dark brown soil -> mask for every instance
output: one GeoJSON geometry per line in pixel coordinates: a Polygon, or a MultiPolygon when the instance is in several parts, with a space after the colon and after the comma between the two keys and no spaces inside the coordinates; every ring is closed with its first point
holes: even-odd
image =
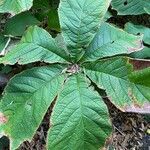
{"type": "Polygon", "coordinates": [[[150,134],[147,133],[148,129],[150,129],[150,119],[149,121],[145,119],[143,115],[138,114],[134,113],[128,113],[122,112],[114,106],[107,100],[109,99],[104,99],[108,102],[106,102],[109,109],[110,116],[112,121],[113,129],[114,129],[113,132],[111,139],[111,143],[109,146],[113,147],[116,150],[149,150],[150,146],[150,134]]]}

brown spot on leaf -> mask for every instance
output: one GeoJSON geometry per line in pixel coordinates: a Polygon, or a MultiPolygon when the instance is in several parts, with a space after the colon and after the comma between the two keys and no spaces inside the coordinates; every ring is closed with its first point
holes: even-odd
{"type": "Polygon", "coordinates": [[[128,105],[125,109],[126,112],[131,112],[145,114],[149,114],[150,112],[150,103],[147,103],[142,106],[138,106],[133,104],[133,105],[129,106],[128,105]]]}
{"type": "Polygon", "coordinates": [[[133,65],[133,68],[136,72],[136,70],[140,70],[144,69],[148,67],[150,67],[150,61],[149,60],[135,59],[131,59],[130,58],[129,63],[133,65]]]}
{"type": "Polygon", "coordinates": [[[106,139],[104,147],[103,146],[102,150],[107,150],[110,145],[112,142],[112,136],[111,136],[106,139]]]}
{"type": "Polygon", "coordinates": [[[0,112],[0,124],[6,123],[8,120],[6,116],[4,114],[0,112]]]}
{"type": "Polygon", "coordinates": [[[134,95],[131,91],[129,88],[128,95],[131,99],[132,100],[132,104],[129,106],[125,106],[124,110],[126,111],[124,112],[132,112],[136,113],[149,114],[150,112],[150,103],[149,103],[142,105],[138,103],[138,101],[134,95]]]}
{"type": "Polygon", "coordinates": [[[131,89],[128,90],[128,95],[130,98],[135,107],[140,107],[140,104],[139,104],[137,99],[134,94],[133,94],[131,89]]]}
{"type": "Polygon", "coordinates": [[[136,43],[136,46],[134,47],[128,47],[128,52],[130,53],[138,51],[143,49],[144,48],[142,40],[138,40],[136,43]]]}

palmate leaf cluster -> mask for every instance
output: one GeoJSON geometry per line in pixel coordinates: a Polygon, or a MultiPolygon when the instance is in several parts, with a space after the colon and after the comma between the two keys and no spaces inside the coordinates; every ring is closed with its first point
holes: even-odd
{"type": "MultiPolygon", "coordinates": [[[[36,62],[43,62],[47,65],[26,70],[14,76],[9,82],[4,91],[2,99],[0,103],[0,131],[2,135],[7,135],[10,139],[10,149],[14,150],[18,148],[22,142],[32,139],[50,105],[55,102],[50,120],[50,127],[47,137],[47,149],[51,150],[80,150],[96,150],[103,148],[106,140],[112,132],[111,125],[107,108],[100,95],[91,84],[92,81],[99,88],[104,90],[113,104],[123,111],[136,111],[136,107],[144,113],[150,113],[144,111],[143,107],[150,104],[150,69],[148,66],[149,60],[134,60],[140,52],[144,48],[143,43],[150,44],[149,35],[148,36],[149,29],[142,26],[137,26],[131,23],[126,23],[125,31],[113,25],[106,22],[105,15],[111,2],[113,8],[117,9],[120,14],[135,14],[148,13],[149,8],[146,1],[139,1],[140,9],[137,13],[137,9],[131,10],[132,3],[130,1],[126,4],[130,9],[125,10],[120,3],[122,1],[98,0],[61,0],[58,11],[60,26],[57,24],[56,30],[62,32],[54,38],[44,29],[38,26],[39,21],[33,17],[31,13],[27,12],[18,14],[31,8],[33,1],[29,0],[25,1],[2,0],[0,3],[0,13],[8,12],[15,16],[10,19],[6,24],[4,32],[8,36],[0,35],[0,41],[1,55],[5,55],[0,58],[0,63],[6,65],[12,65],[16,64],[23,65],[36,62]],[[17,42],[16,46],[12,48],[5,54],[5,50],[11,37],[17,36],[22,36],[21,40],[17,42]],[[19,27],[14,31],[14,26],[9,26],[14,23],[19,27]],[[23,24],[17,22],[18,18],[23,20],[23,24]],[[27,30],[23,33],[27,25],[32,25],[27,30]],[[136,35],[136,32],[145,33],[144,35],[136,35]]],[[[47,9],[48,4],[42,3],[38,6],[36,2],[36,7],[41,7],[47,9]]],[[[55,20],[50,26],[54,27],[56,23],[55,20]]]]}

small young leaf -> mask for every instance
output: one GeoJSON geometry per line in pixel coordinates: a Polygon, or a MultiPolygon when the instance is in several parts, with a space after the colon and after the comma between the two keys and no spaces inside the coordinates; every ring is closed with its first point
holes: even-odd
{"type": "Polygon", "coordinates": [[[92,88],[89,87],[88,79],[83,75],[79,74],[71,76],[68,80],[66,84],[65,82],[64,88],[60,94],[53,110],[51,121],[51,128],[48,134],[48,149],[57,150],[65,149],[67,150],[71,149],[72,150],[98,150],[98,149],[103,147],[106,139],[110,135],[111,131],[111,127],[109,121],[109,117],[106,106],[96,91],[95,93],[92,88]]]}
{"type": "Polygon", "coordinates": [[[6,13],[4,12],[11,13],[13,15],[17,14],[19,13],[30,9],[32,5],[33,1],[34,0],[1,0],[0,3],[0,13],[6,13]]]}
{"type": "Polygon", "coordinates": [[[50,34],[43,29],[36,26],[32,27],[29,27],[26,33],[22,38],[21,41],[16,47],[6,54],[6,56],[1,59],[0,62],[1,63],[6,64],[10,64],[12,65],[16,63],[21,64],[25,64],[33,62],[42,61],[51,63],[60,62],[65,62],[65,60],[63,59],[66,57],[65,52],[62,48],[58,47],[58,46],[55,41],[50,35],[50,34]],[[62,58],[63,56],[64,58],[62,58]]]}
{"type": "Polygon", "coordinates": [[[1,101],[0,106],[0,113],[1,113],[0,117],[6,118],[4,122],[0,125],[0,131],[10,138],[10,148],[11,150],[15,150],[23,141],[27,140],[31,140],[36,131],[40,124],[48,108],[58,93],[62,86],[64,81],[64,75],[61,74],[61,67],[57,66],[53,66],[51,67],[40,67],[25,71],[20,74],[16,75],[9,83],[6,89],[5,90],[4,95],[1,101]]]}
{"type": "Polygon", "coordinates": [[[141,50],[143,46],[142,43],[142,36],[135,36],[124,31],[107,23],[103,23],[100,27],[100,28],[98,32],[93,40],[87,49],[86,48],[85,56],[83,56],[84,61],[89,60],[96,60],[100,58],[117,55],[120,54],[127,54],[136,51],[141,50]]]}
{"type": "Polygon", "coordinates": [[[59,11],[59,18],[62,31],[66,44],[71,55],[75,56],[83,50],[84,50],[83,46],[86,48],[89,44],[93,38],[108,8],[110,3],[110,0],[63,0],[60,2],[59,11]]]}

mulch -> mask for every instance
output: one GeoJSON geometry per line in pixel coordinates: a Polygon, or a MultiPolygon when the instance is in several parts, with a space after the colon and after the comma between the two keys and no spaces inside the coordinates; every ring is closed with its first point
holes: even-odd
{"type": "Polygon", "coordinates": [[[108,101],[105,101],[109,109],[109,113],[111,118],[113,129],[114,129],[112,134],[109,147],[110,147],[116,150],[150,150],[150,133],[148,133],[148,131],[150,128],[150,120],[145,118],[145,115],[143,115],[135,113],[129,113],[123,112],[118,109],[107,100],[108,101]]]}

